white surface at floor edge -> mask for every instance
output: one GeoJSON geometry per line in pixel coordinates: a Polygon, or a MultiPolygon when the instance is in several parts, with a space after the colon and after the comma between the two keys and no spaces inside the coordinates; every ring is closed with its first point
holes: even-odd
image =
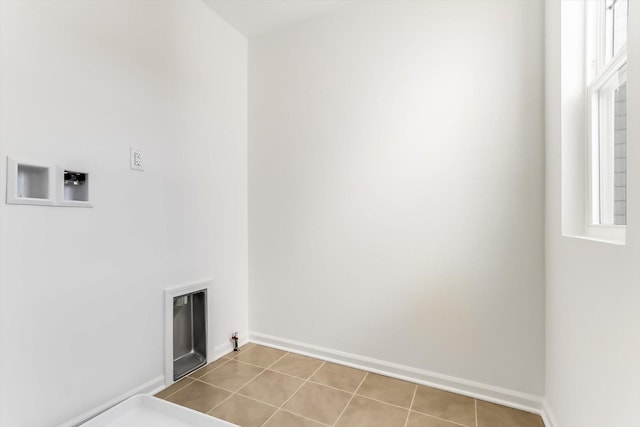
{"type": "Polygon", "coordinates": [[[147,395],[136,395],[126,400],[81,425],[85,427],[208,427],[238,427],[233,424],[179,405],[147,395]]]}

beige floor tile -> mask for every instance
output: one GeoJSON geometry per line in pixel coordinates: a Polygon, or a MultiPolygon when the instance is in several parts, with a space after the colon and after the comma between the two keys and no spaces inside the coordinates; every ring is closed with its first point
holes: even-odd
{"type": "Polygon", "coordinates": [[[263,426],[268,427],[322,427],[326,425],[302,417],[283,410],[280,410],[263,426]]]}
{"type": "Polygon", "coordinates": [[[295,354],[289,353],[270,368],[272,370],[306,379],[314,373],[323,362],[320,360],[295,354]]]}
{"type": "Polygon", "coordinates": [[[342,427],[404,427],[408,412],[408,410],[403,409],[355,395],[335,426],[342,427]]]}
{"type": "Polygon", "coordinates": [[[357,391],[357,394],[407,408],[410,408],[416,384],[376,374],[370,373],[357,391]]]}
{"type": "Polygon", "coordinates": [[[364,371],[348,367],[327,362],[312,376],[310,380],[316,382],[338,388],[350,392],[354,392],[357,388],[366,374],[366,372],[364,371]]]}
{"type": "Polygon", "coordinates": [[[327,424],[333,424],[346,406],[351,396],[350,394],[339,390],[312,383],[307,383],[284,405],[283,409],[321,422],[327,424]]]}
{"type": "Polygon", "coordinates": [[[217,368],[229,362],[229,359],[224,358],[220,358],[197,370],[191,373],[188,377],[198,379],[217,368]]]}
{"type": "Polygon", "coordinates": [[[239,347],[239,351],[232,351],[223,356],[223,357],[231,359],[236,357],[240,354],[245,352],[249,349],[255,346],[257,344],[252,343],[248,343],[239,347]]]}
{"type": "Polygon", "coordinates": [[[210,415],[220,418],[243,427],[261,427],[267,419],[276,411],[276,408],[267,405],[239,395],[235,395],[210,412],[210,415]]]}
{"type": "Polygon", "coordinates": [[[446,420],[462,424],[471,427],[475,425],[475,406],[474,399],[456,394],[420,385],[418,386],[413,404],[411,409],[420,412],[446,420]]]}
{"type": "Polygon", "coordinates": [[[258,345],[256,345],[243,352],[240,352],[235,358],[235,360],[266,368],[271,365],[287,353],[283,351],[258,345]]]}
{"type": "Polygon", "coordinates": [[[184,378],[179,381],[166,388],[155,395],[155,397],[164,399],[170,395],[183,388],[194,380],[189,378],[184,378]]]}
{"type": "Polygon", "coordinates": [[[265,371],[248,384],[238,391],[238,393],[275,406],[280,406],[303,384],[304,380],[270,371],[265,371]]]}
{"type": "Polygon", "coordinates": [[[229,361],[229,362],[201,377],[200,380],[208,383],[228,390],[235,391],[246,384],[260,373],[262,369],[257,367],[234,361],[229,361]]]}
{"type": "Polygon", "coordinates": [[[478,423],[478,427],[544,427],[544,423],[539,415],[534,414],[522,411],[491,403],[477,400],[478,423]]]}
{"type": "Polygon", "coordinates": [[[406,427],[459,427],[459,425],[444,421],[425,415],[421,414],[411,411],[408,422],[406,427]]]}
{"type": "Polygon", "coordinates": [[[198,381],[195,381],[185,387],[167,398],[166,400],[195,410],[206,413],[220,403],[231,394],[228,392],[212,386],[198,381]]]}

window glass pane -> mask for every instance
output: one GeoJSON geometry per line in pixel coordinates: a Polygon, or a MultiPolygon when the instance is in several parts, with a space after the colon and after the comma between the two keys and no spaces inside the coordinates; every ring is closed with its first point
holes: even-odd
{"type": "Polygon", "coordinates": [[[612,16],[612,22],[611,31],[612,35],[611,39],[612,43],[612,56],[616,55],[627,42],[627,26],[628,4],[628,0],[613,0],[611,5],[608,7],[612,16]]]}
{"type": "Polygon", "coordinates": [[[616,89],[614,96],[614,170],[614,205],[613,212],[615,225],[626,225],[626,157],[627,127],[627,86],[625,82],[616,89]]]}
{"type": "Polygon", "coordinates": [[[604,63],[600,66],[605,66],[614,56],[620,52],[627,42],[627,27],[629,0],[607,0],[603,3],[600,3],[604,9],[603,21],[604,31],[601,35],[602,50],[598,55],[603,55],[604,63]]]}
{"type": "Polygon", "coordinates": [[[596,112],[597,118],[597,132],[598,136],[593,159],[598,165],[594,168],[596,181],[592,181],[592,190],[593,212],[592,223],[604,225],[626,225],[626,177],[627,107],[626,69],[621,69],[610,77],[598,91],[598,104],[596,112]]]}

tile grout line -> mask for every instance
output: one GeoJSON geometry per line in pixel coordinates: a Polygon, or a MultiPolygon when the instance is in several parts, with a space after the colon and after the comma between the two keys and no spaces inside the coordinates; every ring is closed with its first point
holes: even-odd
{"type": "MultiPolygon", "coordinates": [[[[314,376],[326,363],[324,360],[309,376],[280,406],[278,409],[282,409],[286,403],[288,403],[297,393],[303,386],[309,382],[310,378],[314,376]]],[[[261,425],[263,426],[267,424],[273,417],[278,411],[277,410],[261,425]]],[[[300,415],[290,411],[286,411],[293,414],[300,415]]],[[[312,419],[302,416],[303,418],[311,420],[312,419]]]]}
{"type": "MultiPolygon", "coordinates": [[[[309,382],[317,385],[321,385],[332,389],[337,391],[341,391],[350,394],[357,394],[353,391],[350,391],[326,384],[320,382],[314,381],[309,380],[309,382]]],[[[365,371],[363,372],[367,372],[368,373],[369,372],[365,371]]],[[[364,396],[362,397],[366,397],[368,396],[364,396]]],[[[363,395],[358,395],[361,396],[363,395]]]]}
{"type": "Polygon", "coordinates": [[[475,418],[475,421],[476,427],[478,427],[478,421],[477,404],[477,399],[474,399],[475,418]]]}
{"type": "Polygon", "coordinates": [[[457,426],[464,427],[471,427],[473,426],[469,426],[453,421],[442,418],[437,417],[426,413],[414,410],[411,412],[415,412],[421,415],[422,415],[441,421],[457,426]]]}
{"type": "Polygon", "coordinates": [[[299,417],[317,424],[319,424],[326,427],[331,427],[330,425],[308,417],[298,414],[290,410],[285,409],[280,407],[279,411],[286,412],[295,416],[299,417]]]}
{"type": "MultiPolygon", "coordinates": [[[[247,385],[248,383],[252,381],[260,375],[265,370],[261,371],[253,377],[248,381],[242,385],[237,390],[232,392],[231,390],[225,389],[224,389],[220,387],[217,387],[230,392],[229,396],[228,396],[208,411],[206,413],[207,415],[211,415],[211,412],[218,408],[220,406],[227,401],[236,394],[238,390],[247,385]]],[[[216,387],[211,384],[204,382],[206,381],[200,381],[206,384],[211,386],[216,387]]]]}
{"type": "MultiPolygon", "coordinates": [[[[205,374],[198,377],[187,376],[182,379],[190,379],[195,382],[198,381],[203,383],[228,392],[235,393],[231,390],[215,384],[210,383],[202,379],[204,377],[226,365],[230,362],[235,361],[235,362],[244,364],[261,369],[263,369],[260,373],[269,368],[265,368],[261,366],[251,364],[234,359],[236,358],[232,358],[226,357],[229,355],[225,355],[210,363],[216,362],[221,359],[225,359],[226,361],[205,374]]],[[[271,365],[269,367],[274,366],[272,365],[276,363],[279,359],[271,365]]],[[[181,391],[186,386],[180,388],[181,391]]],[[[248,350],[255,346],[255,345],[247,349],[248,350]]],[[[171,395],[175,394],[177,391],[171,394],[171,395]]],[[[207,366],[209,365],[205,365],[205,367],[207,366]]],[[[193,371],[196,372],[198,371],[193,371]]]]}
{"type": "Polygon", "coordinates": [[[368,371],[364,371],[365,373],[364,377],[363,377],[358,386],[352,393],[347,403],[336,420],[333,424],[335,427],[340,420],[346,410],[353,399],[357,392],[364,382],[367,377],[368,377],[369,373],[368,371]]]}
{"type": "MultiPolygon", "coordinates": [[[[191,376],[193,373],[186,378],[190,378],[194,380],[199,379],[218,369],[223,366],[230,362],[230,361],[234,359],[229,359],[225,357],[222,357],[210,363],[212,364],[219,361],[220,360],[224,359],[224,363],[220,363],[219,366],[217,366],[206,373],[201,374],[199,377],[191,376]]],[[[208,364],[200,369],[205,368],[211,364],[208,364]]],[[[197,372],[199,371],[194,371],[194,373],[197,372]]]]}
{"type": "MultiPolygon", "coordinates": [[[[410,408],[400,406],[357,393],[364,379],[360,383],[355,392],[350,392],[325,384],[313,381],[311,379],[315,373],[327,362],[323,362],[311,375],[307,380],[304,380],[303,384],[281,405],[283,406],[288,402],[298,390],[307,383],[314,384],[350,394],[354,397],[357,396],[383,404],[398,408],[398,409],[409,410],[428,417],[462,427],[471,427],[466,425],[432,415],[427,413],[412,409],[418,384],[414,384],[416,387],[410,408]]],[[[328,426],[329,425],[296,413],[259,400],[240,393],[240,389],[244,387],[247,383],[243,385],[235,392],[229,389],[213,384],[207,382],[201,379],[195,379],[195,380],[222,390],[226,391],[230,393],[239,395],[275,408],[282,409],[285,411],[309,420],[323,424],[328,426]]],[[[281,374],[296,379],[302,380],[302,378],[282,373],[269,369],[273,364],[268,368],[263,368],[258,366],[245,363],[250,366],[257,367],[263,369],[262,371],[249,381],[250,382],[267,370],[281,374]]],[[[213,409],[215,409],[224,402],[223,401],[213,409]]],[[[369,372],[367,371],[363,371],[366,372],[365,379],[369,372]]],[[[240,364],[244,362],[236,361],[240,364]]],[[[231,396],[224,399],[228,400],[231,396]]],[[[265,423],[270,420],[268,418],[265,423]]],[[[279,360],[273,363],[276,364],[279,360]]]]}
{"type": "MultiPolygon", "coordinates": [[[[205,374],[198,377],[185,376],[184,379],[189,379],[192,381],[181,387],[172,393],[161,399],[166,400],[171,396],[195,382],[203,383],[207,385],[230,393],[228,396],[206,413],[208,415],[236,394],[259,403],[261,403],[276,409],[272,415],[265,421],[265,424],[280,410],[287,412],[313,422],[319,423],[325,426],[329,425],[282,408],[297,392],[301,388],[308,382],[320,385],[325,385],[320,383],[316,383],[310,380],[327,362],[316,359],[322,362],[310,375],[307,379],[302,378],[270,369],[275,365],[283,358],[291,353],[287,352],[267,367],[256,365],[236,359],[236,357],[230,358],[225,355],[210,363],[213,363],[221,359],[225,359],[226,361],[205,374]],[[300,380],[304,380],[303,382],[285,402],[280,407],[270,404],[240,393],[240,390],[261,375],[267,370],[300,380]],[[201,378],[227,364],[232,361],[261,369],[262,370],[247,382],[242,385],[235,391],[222,387],[218,385],[209,383],[201,378]]],[[[345,392],[343,390],[328,386],[334,389],[345,392]]],[[[257,345],[252,345],[249,350],[257,345]]]]}
{"type": "MultiPolygon", "coordinates": [[[[374,398],[369,396],[363,395],[357,393],[353,393],[355,398],[355,396],[359,397],[389,406],[400,409],[405,410],[410,410],[410,408],[401,406],[374,398]]],[[[341,391],[345,392],[344,391],[344,390],[335,389],[341,391]]],[[[321,386],[322,384],[317,383],[321,386]]],[[[418,411],[413,411],[416,412],[420,412],[418,411]]],[[[429,414],[424,414],[427,415],[429,414]]]]}
{"type": "MultiPolygon", "coordinates": [[[[237,388],[236,392],[233,392],[218,404],[205,413],[208,415],[212,415],[210,413],[219,407],[234,396],[234,395],[238,394],[239,389],[240,390],[259,376],[266,371],[268,367],[272,366],[289,353],[290,352],[285,352],[285,354],[280,357],[267,367],[262,369],[259,373],[254,376],[248,381],[237,388]]],[[[204,380],[203,382],[207,383],[204,380]]]]}
{"type": "MultiPolygon", "coordinates": [[[[276,409],[276,410],[265,422],[263,426],[280,410],[326,426],[331,426],[314,419],[304,416],[283,408],[305,384],[310,383],[333,389],[345,393],[351,394],[350,399],[333,426],[337,424],[355,396],[362,397],[379,403],[406,410],[407,408],[383,401],[367,396],[358,394],[359,390],[370,372],[365,370],[365,375],[353,393],[336,387],[310,380],[327,362],[320,359],[314,359],[322,362],[307,379],[272,369],[278,362],[288,355],[297,353],[286,352],[268,366],[264,367],[236,359],[237,355],[233,358],[229,358],[229,353],[223,356],[210,363],[213,363],[221,359],[225,359],[226,361],[198,378],[187,376],[180,379],[188,379],[192,381],[181,387],[175,391],[160,399],[167,400],[180,391],[184,389],[196,381],[230,393],[230,395],[206,413],[208,415],[231,398],[236,394],[243,397],[276,409]],[[304,381],[282,405],[278,406],[268,403],[240,393],[240,390],[268,370],[289,377],[304,381]],[[243,384],[235,391],[209,383],[201,378],[211,373],[226,365],[231,361],[261,369],[259,373],[243,384]]],[[[411,411],[428,417],[462,427],[470,427],[462,424],[413,409],[413,407],[419,384],[413,383],[415,387],[412,399],[404,426],[407,427],[411,411]]],[[[478,427],[477,399],[474,399],[475,427],[478,427]]],[[[255,344],[245,350],[246,352],[259,345],[255,344]]]]}
{"type": "Polygon", "coordinates": [[[270,407],[276,409],[278,409],[278,407],[274,405],[257,399],[253,397],[249,396],[243,394],[238,391],[238,392],[234,393],[237,395],[253,401],[270,407]]]}
{"type": "MultiPolygon", "coordinates": [[[[179,391],[183,389],[194,382],[195,380],[194,378],[190,378],[192,381],[185,385],[179,388],[173,392],[166,396],[160,399],[166,400],[170,397],[177,393],[179,391]]],[[[183,379],[179,380],[182,381],[182,380],[183,379]]],[[[172,386],[167,387],[168,388],[172,386]]],[[[173,383],[176,384],[178,383],[173,383]]],[[[154,396],[155,398],[155,395],[154,396]]]]}
{"type": "MultiPolygon", "coordinates": [[[[183,389],[195,381],[199,381],[203,377],[225,365],[235,359],[227,357],[230,352],[213,361],[208,364],[203,366],[197,370],[185,376],[176,382],[175,382],[170,386],[165,388],[163,391],[172,386],[183,380],[187,379],[191,379],[192,381],[173,392],[161,399],[165,400],[172,396],[179,391],[183,389]],[[226,361],[218,366],[212,369],[208,372],[196,378],[191,376],[193,373],[197,372],[201,369],[205,368],[209,365],[218,361],[224,358],[226,361]]],[[[212,385],[204,381],[200,381],[206,384],[212,385]]],[[[249,349],[255,346],[254,343],[249,349]]]]}
{"type": "MultiPolygon", "coordinates": [[[[221,364],[205,374],[198,378],[190,376],[191,374],[184,377],[165,389],[165,390],[183,380],[188,379],[192,380],[192,381],[173,392],[161,399],[166,400],[189,385],[196,381],[199,381],[209,385],[212,385],[206,382],[199,379],[218,369],[233,359],[229,359],[224,356],[210,363],[214,363],[221,359],[226,359],[226,362],[221,364]]],[[[199,369],[204,368],[209,365],[206,365],[199,369]]],[[[222,387],[217,387],[220,388],[222,387]]]]}
{"type": "Polygon", "coordinates": [[[404,427],[407,427],[408,425],[409,420],[411,412],[417,391],[418,386],[416,383],[415,386],[412,398],[407,415],[405,422],[404,427]]]}
{"type": "Polygon", "coordinates": [[[198,379],[193,382],[195,382],[196,381],[207,385],[213,387],[227,392],[231,394],[235,393],[233,390],[222,387],[218,385],[215,385],[199,379],[198,379]]]}
{"type": "MultiPolygon", "coordinates": [[[[353,392],[330,385],[315,381],[311,379],[315,373],[322,367],[322,365],[307,379],[273,369],[272,370],[272,365],[267,368],[269,371],[300,380],[310,383],[333,389],[334,390],[356,395],[373,401],[387,405],[400,409],[412,411],[429,417],[463,427],[473,427],[475,426],[470,426],[435,416],[431,414],[412,409],[413,404],[413,400],[420,384],[412,382],[413,381],[400,380],[416,386],[410,407],[405,407],[364,395],[358,393],[360,386],[353,392]]],[[[262,367],[238,360],[237,362],[260,368],[262,367]]],[[[333,363],[307,356],[305,356],[324,363],[333,363]]],[[[375,374],[372,372],[356,368],[351,368],[354,369],[360,370],[368,374],[375,374]]],[[[291,411],[286,410],[292,414],[299,415],[291,411]]],[[[298,353],[290,353],[289,354],[295,355],[298,353]]],[[[319,422],[316,419],[312,421],[319,422]]]]}
{"type": "MultiPolygon", "coordinates": [[[[270,365],[266,368],[263,366],[258,365],[250,363],[245,361],[233,359],[229,359],[232,361],[236,361],[237,363],[241,363],[247,365],[263,369],[270,369],[277,361],[270,365]]],[[[291,353],[286,353],[289,354],[291,353]]],[[[278,361],[280,360],[279,358],[278,361]]]]}
{"type": "MultiPolygon", "coordinates": [[[[438,420],[439,421],[443,421],[443,422],[457,426],[464,427],[473,427],[450,420],[438,417],[430,414],[415,410],[410,410],[410,412],[415,412],[421,415],[438,420]]],[[[380,403],[384,403],[386,402],[382,402],[380,403]]],[[[405,409],[407,408],[402,408],[405,409]]]]}
{"type": "MultiPolygon", "coordinates": [[[[291,378],[304,381],[313,384],[328,388],[349,394],[354,394],[360,397],[380,403],[391,406],[401,409],[406,410],[410,410],[411,408],[380,400],[370,396],[364,395],[354,392],[316,381],[313,381],[310,377],[307,379],[272,369],[271,367],[267,369],[271,372],[277,373],[291,378]]],[[[418,384],[407,381],[405,382],[409,383],[413,385],[417,388],[418,384]]],[[[435,416],[417,411],[413,412],[418,412],[424,415],[428,415],[437,418],[435,416]]],[[[372,372],[361,370],[366,373],[370,373],[372,372]]],[[[257,367],[259,367],[255,365],[249,365],[257,367]]],[[[321,364],[320,368],[323,366],[321,364]]]]}
{"type": "MultiPolygon", "coordinates": [[[[319,385],[350,394],[354,393],[354,392],[323,383],[316,381],[311,380],[311,377],[308,378],[300,377],[276,370],[269,367],[268,369],[272,372],[284,375],[285,376],[296,379],[306,381],[313,384],[319,385]]],[[[369,371],[360,370],[367,373],[369,371]]],[[[328,362],[322,361],[324,363],[332,363],[328,362]]],[[[321,361],[319,358],[315,360],[321,361]]],[[[361,396],[366,397],[368,396],[358,395],[361,396]]],[[[290,354],[295,354],[294,352],[290,354]]],[[[244,361],[240,363],[245,363],[244,361]]],[[[254,366],[258,367],[255,365],[250,365],[254,366]]],[[[321,364],[320,368],[323,366],[321,364]]],[[[357,369],[356,367],[352,369],[357,369]]],[[[316,370],[312,376],[315,374],[316,370]]],[[[402,408],[405,409],[407,408],[402,408]]]]}
{"type": "Polygon", "coordinates": [[[301,418],[320,424],[323,426],[331,427],[329,425],[313,419],[296,413],[291,411],[263,401],[257,399],[243,394],[239,391],[235,393],[235,394],[253,401],[270,407],[277,410],[265,421],[265,423],[269,421],[269,419],[273,417],[278,410],[289,413],[301,418]]]}
{"type": "MultiPolygon", "coordinates": [[[[231,394],[235,394],[253,401],[273,408],[277,410],[281,410],[292,414],[310,421],[321,424],[324,426],[329,426],[329,425],[305,416],[296,413],[291,411],[275,405],[255,398],[241,393],[240,389],[234,393],[232,390],[211,384],[204,381],[198,380],[194,380],[194,382],[200,382],[207,385],[227,392],[231,394]]],[[[226,400],[232,396],[230,396],[224,399],[226,400]]],[[[249,382],[253,381],[255,377],[250,381],[249,382]]],[[[207,413],[208,416],[212,414],[207,413]]],[[[214,409],[218,407],[218,404],[214,409]]],[[[243,385],[241,388],[245,387],[243,385]]],[[[301,387],[301,385],[296,391],[301,387]]],[[[225,403],[221,402],[220,404],[225,403]]]]}

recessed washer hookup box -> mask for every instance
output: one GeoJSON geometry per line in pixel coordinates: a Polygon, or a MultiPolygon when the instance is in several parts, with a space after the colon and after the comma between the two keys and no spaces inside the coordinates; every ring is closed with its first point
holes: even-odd
{"type": "Polygon", "coordinates": [[[206,330],[207,296],[206,288],[190,293],[173,297],[173,381],[177,380],[206,364],[207,360],[206,346],[207,336],[206,330]]]}

